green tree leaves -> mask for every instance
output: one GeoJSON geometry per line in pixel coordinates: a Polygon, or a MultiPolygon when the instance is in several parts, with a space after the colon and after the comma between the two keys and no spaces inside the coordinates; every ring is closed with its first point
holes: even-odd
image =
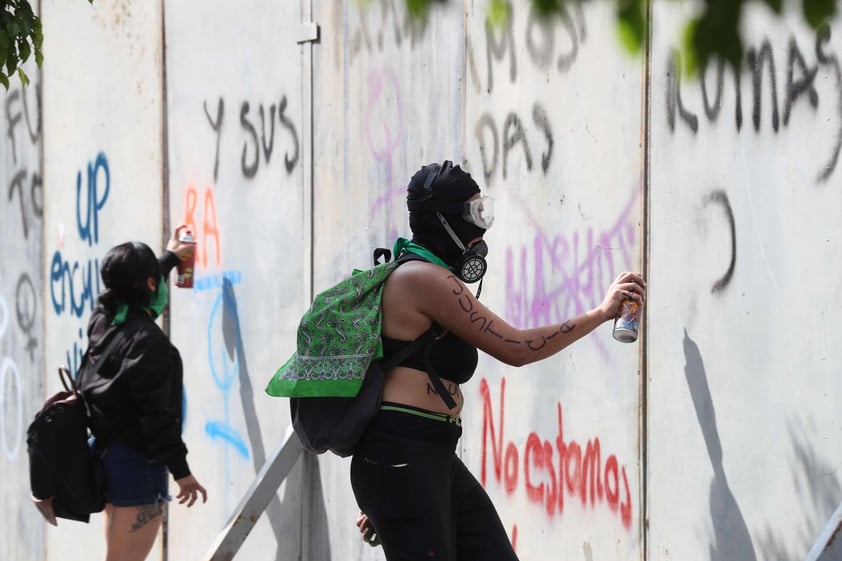
{"type": "MultiPolygon", "coordinates": [[[[16,73],[23,85],[29,85],[29,78],[21,67],[34,53],[35,63],[40,67],[43,60],[43,55],[41,50],[43,42],[43,32],[40,18],[34,14],[29,0],[0,0],[0,83],[8,90],[10,77],[16,73]]],[[[94,0],[87,0],[91,5],[94,0]]]]}
{"type": "Polygon", "coordinates": [[[9,77],[17,73],[21,82],[26,86],[30,80],[21,67],[29,58],[33,51],[40,57],[43,38],[40,19],[33,12],[28,0],[5,0],[0,15],[0,82],[8,91],[9,85],[9,77]]]}
{"type": "MultiPolygon", "coordinates": [[[[744,7],[751,0],[705,0],[701,13],[686,23],[683,35],[683,57],[685,73],[693,74],[713,58],[722,58],[738,69],[742,64],[744,53],[740,32],[740,25],[744,7]]],[[[29,0],[0,0],[0,83],[8,90],[10,76],[16,73],[25,86],[30,80],[21,67],[34,54],[36,64],[40,67],[43,60],[42,50],[43,36],[40,19],[34,14],[29,0]]],[[[649,29],[649,11],[652,0],[613,0],[616,4],[616,19],[619,42],[631,52],[638,52],[644,47],[649,29]]],[[[804,19],[813,29],[817,29],[837,14],[836,0],[800,0],[804,19]]],[[[519,0],[530,4],[539,16],[550,18],[563,14],[570,2],[586,2],[590,0],[519,0]]],[[[415,18],[427,18],[432,4],[444,4],[451,0],[404,0],[409,16],[415,18]]],[[[494,25],[502,24],[511,13],[511,0],[492,0],[487,18],[494,25]]],[[[775,14],[780,14],[783,7],[783,0],[762,0],[775,14]]],[[[357,0],[362,5],[373,0],[357,0]]],[[[699,0],[674,0],[690,2],[699,0]]],[[[94,0],[86,0],[92,5],[94,0]]]]}
{"type": "MultiPolygon", "coordinates": [[[[740,33],[740,27],[744,8],[751,0],[706,0],[702,3],[697,0],[674,0],[704,5],[699,15],[686,22],[683,34],[682,57],[685,74],[694,74],[711,59],[722,58],[736,68],[741,67],[744,56],[744,48],[740,33]]],[[[631,52],[636,53],[644,47],[649,29],[649,11],[652,0],[613,0],[616,5],[616,23],[620,43],[631,52]]],[[[803,18],[813,29],[817,29],[837,14],[836,0],[797,0],[801,2],[803,18]]],[[[524,3],[529,3],[539,16],[550,18],[565,12],[568,3],[585,3],[591,0],[519,0],[524,3]]],[[[491,0],[488,16],[489,23],[501,25],[509,15],[512,2],[518,0],[491,0]]],[[[426,16],[430,5],[435,2],[444,3],[450,0],[405,0],[410,16],[426,16]]],[[[760,0],[776,14],[781,14],[783,7],[783,0],[760,0]]]]}
{"type": "Polygon", "coordinates": [[[835,15],[836,11],[836,0],[803,0],[802,8],[803,14],[805,19],[812,28],[816,29],[825,23],[835,15]]]}

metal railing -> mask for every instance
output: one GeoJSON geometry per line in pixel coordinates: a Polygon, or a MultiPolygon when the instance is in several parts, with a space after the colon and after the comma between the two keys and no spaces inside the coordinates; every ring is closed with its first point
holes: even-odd
{"type": "Polygon", "coordinates": [[[840,504],[813,546],[804,561],[842,561],[842,504],[840,504]]]}
{"type": "Polygon", "coordinates": [[[285,439],[264,465],[247,491],[226,525],[203,558],[206,561],[231,561],[277,492],[281,484],[293,468],[303,452],[300,442],[290,427],[285,439]]]}

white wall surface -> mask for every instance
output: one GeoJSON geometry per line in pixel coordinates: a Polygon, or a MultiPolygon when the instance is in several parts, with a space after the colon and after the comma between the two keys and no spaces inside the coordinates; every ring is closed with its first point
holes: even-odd
{"type": "MultiPolygon", "coordinates": [[[[164,325],[185,361],[185,438],[193,471],[209,492],[209,502],[190,509],[169,505],[166,544],[160,539],[149,559],[202,559],[289,426],[288,403],[264,394],[267,381],[294,349],[295,328],[312,295],[371,262],[371,251],[409,233],[404,201],[406,180],[423,164],[448,158],[463,165],[496,200],[497,219],[487,238],[491,251],[481,299],[506,320],[520,328],[562,321],[599,304],[608,284],[623,270],[643,270],[648,280],[648,303],[641,341],[628,346],[613,341],[609,324],[551,359],[516,370],[482,356],[475,377],[463,387],[466,398],[460,456],[491,495],[521,559],[788,560],[803,558],[842,498],[841,352],[833,329],[841,312],[839,148],[842,137],[842,83],[835,24],[817,34],[793,11],[778,19],[757,5],[745,13],[746,65],[738,76],[711,67],[698,79],[679,78],[673,63],[690,3],[654,2],[651,52],[632,55],[619,46],[612,2],[572,3],[566,16],[548,25],[536,22],[526,1],[515,1],[506,27],[486,26],[490,1],[436,3],[425,25],[407,21],[403,2],[127,1],[42,0],[45,63],[26,90],[16,83],[2,97],[0,179],[0,409],[0,545],[7,560],[104,558],[101,518],[47,528],[29,502],[25,427],[46,395],[56,390],[55,364],[78,361],[97,284],[99,263],[107,248],[126,240],[142,240],[159,252],[172,226],[188,221],[200,239],[195,288],[171,288],[171,310],[164,325]],[[304,41],[309,21],[319,24],[318,41],[304,41]]],[[[348,478],[349,460],[326,456],[296,467],[240,550],[239,559],[379,560],[384,554],[361,543],[354,522],[357,512],[348,478]]]]}
{"type": "MultiPolygon", "coordinates": [[[[108,248],[127,240],[145,241],[155,251],[162,250],[162,94],[163,88],[161,2],[117,2],[93,6],[73,0],[58,0],[42,4],[45,61],[42,70],[43,95],[44,243],[44,276],[41,290],[45,303],[45,371],[47,395],[61,388],[54,367],[65,362],[75,372],[86,344],[86,327],[96,297],[102,287],[98,272],[101,260],[108,248]]],[[[46,558],[77,559],[105,558],[101,517],[95,517],[89,525],[63,523],[47,532],[46,558]]]]}
{"type": "Polygon", "coordinates": [[[655,7],[652,58],[651,210],[648,325],[649,379],[647,461],[652,559],[802,559],[842,497],[840,421],[840,349],[832,333],[841,305],[839,228],[842,204],[837,158],[842,128],[840,73],[836,24],[820,35],[810,30],[792,13],[782,22],[757,5],[746,14],[747,61],[764,59],[763,66],[748,63],[737,80],[727,71],[720,80],[714,67],[708,69],[702,81],[676,83],[669,57],[680,41],[675,25],[688,14],[675,4],[661,3],[655,7]]]}
{"type": "Polygon", "coordinates": [[[34,517],[29,498],[29,473],[25,430],[34,412],[44,401],[44,328],[45,302],[42,288],[44,275],[42,262],[44,193],[41,147],[43,138],[39,93],[41,89],[40,72],[34,64],[26,64],[25,69],[31,81],[27,89],[14,80],[2,96],[0,124],[0,183],[3,187],[0,199],[0,466],[2,477],[0,488],[0,539],[8,559],[37,559],[43,555],[45,527],[34,517]]]}
{"type": "MultiPolygon", "coordinates": [[[[304,291],[307,283],[305,197],[302,171],[305,160],[302,109],[301,47],[295,40],[302,19],[297,3],[257,0],[210,4],[201,0],[166,4],[169,216],[172,224],[188,223],[199,239],[194,289],[173,289],[171,337],[181,350],[185,365],[186,419],[184,438],[188,445],[191,469],[210,493],[208,504],[190,509],[171,507],[170,554],[172,559],[199,558],[228,519],[267,458],[281,440],[288,422],[287,403],[269,398],[263,391],[270,376],[294,350],[295,328],[307,304],[304,291]]],[[[242,558],[293,559],[299,554],[299,532],[301,501],[298,473],[271,504],[240,553],[242,558]]]]}

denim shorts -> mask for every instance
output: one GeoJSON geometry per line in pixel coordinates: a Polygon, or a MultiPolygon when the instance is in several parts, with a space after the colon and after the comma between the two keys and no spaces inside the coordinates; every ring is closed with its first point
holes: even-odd
{"type": "Polygon", "coordinates": [[[172,500],[168,493],[168,471],[165,465],[159,462],[149,459],[142,451],[115,443],[108,447],[103,459],[106,476],[106,502],[119,507],[137,506],[163,503],[172,500]]]}

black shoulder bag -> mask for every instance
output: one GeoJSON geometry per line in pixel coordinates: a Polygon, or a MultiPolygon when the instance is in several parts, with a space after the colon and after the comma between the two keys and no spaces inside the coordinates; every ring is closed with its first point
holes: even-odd
{"type": "MultiPolygon", "coordinates": [[[[64,390],[50,396],[27,429],[27,440],[32,498],[42,515],[53,525],[57,525],[56,517],[88,523],[91,514],[103,511],[105,503],[105,475],[102,460],[105,448],[102,439],[98,439],[94,447],[89,444],[91,434],[91,414],[89,405],[77,383],[66,366],[59,366],[58,373],[64,390]]],[[[122,338],[118,336],[120,330],[116,330],[102,357],[107,357],[122,338]]],[[[79,370],[80,378],[89,364],[89,349],[83,357],[79,370]]]]}

